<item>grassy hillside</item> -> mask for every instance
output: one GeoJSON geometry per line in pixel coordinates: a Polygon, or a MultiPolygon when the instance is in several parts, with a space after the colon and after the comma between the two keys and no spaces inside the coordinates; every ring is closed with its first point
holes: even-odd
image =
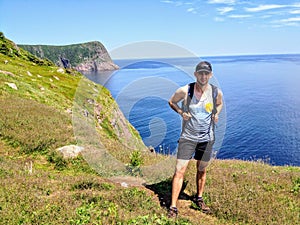
{"type": "Polygon", "coordinates": [[[53,62],[46,59],[41,59],[26,51],[21,48],[17,48],[19,47],[13,42],[5,38],[4,34],[1,31],[0,34],[0,40],[1,42],[0,53],[4,55],[8,56],[12,58],[19,58],[33,63],[39,65],[52,66],[54,65],[53,62]]]}
{"type": "Polygon", "coordinates": [[[69,144],[80,144],[91,147],[99,138],[109,154],[127,166],[128,174],[143,176],[139,169],[141,165],[157,165],[154,170],[164,173],[167,168],[157,162],[168,159],[168,157],[153,155],[146,151],[137,131],[124,119],[108,90],[86,79],[79,73],[73,70],[61,70],[48,61],[40,59],[19,48],[1,33],[0,38],[0,164],[0,224],[298,224],[300,213],[300,167],[274,167],[261,162],[250,162],[231,160],[214,160],[208,171],[207,184],[204,198],[212,210],[212,214],[206,215],[197,210],[189,199],[195,192],[195,162],[191,161],[185,180],[186,185],[180,197],[179,204],[180,215],[176,221],[166,218],[166,207],[170,204],[171,176],[158,182],[149,183],[132,187],[129,179],[127,187],[111,180],[111,175],[123,175],[112,169],[110,174],[102,167],[103,161],[95,167],[82,155],[74,159],[64,159],[54,149],[69,144]],[[85,127],[93,123],[94,129],[91,138],[86,139],[85,127]],[[78,121],[74,122],[73,116],[77,116],[78,121]],[[86,111],[90,116],[86,116],[86,111]]]}

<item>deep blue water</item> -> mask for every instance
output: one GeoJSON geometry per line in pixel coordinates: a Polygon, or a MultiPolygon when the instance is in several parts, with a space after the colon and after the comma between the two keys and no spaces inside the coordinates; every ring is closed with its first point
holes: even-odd
{"type": "MultiPolygon", "coordinates": [[[[217,141],[215,145],[216,157],[222,159],[263,160],[273,165],[291,165],[300,166],[300,55],[260,55],[258,56],[239,56],[211,57],[201,58],[211,62],[213,66],[214,76],[211,82],[218,85],[223,90],[225,106],[217,127],[217,141]]],[[[197,58],[178,58],[176,59],[131,60],[119,60],[114,62],[122,68],[118,71],[86,74],[88,78],[107,87],[115,98],[124,114],[140,133],[146,145],[155,147],[156,151],[164,153],[175,153],[181,128],[181,117],[169,108],[167,101],[178,87],[194,80],[193,73],[194,67],[201,60],[197,58]]]]}

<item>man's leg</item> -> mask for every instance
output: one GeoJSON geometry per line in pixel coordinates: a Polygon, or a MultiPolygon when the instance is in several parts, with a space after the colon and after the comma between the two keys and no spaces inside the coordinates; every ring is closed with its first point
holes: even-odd
{"type": "Polygon", "coordinates": [[[206,165],[203,165],[207,163],[203,162],[199,161],[201,160],[197,160],[197,172],[196,179],[197,191],[197,195],[198,197],[202,197],[206,180],[206,165]]]}
{"type": "Polygon", "coordinates": [[[170,207],[176,207],[177,202],[183,183],[184,175],[189,162],[189,160],[182,160],[178,159],[176,163],[176,169],[173,177],[172,184],[172,192],[171,203],[170,207]]]}
{"type": "Polygon", "coordinates": [[[208,164],[208,162],[204,162],[199,160],[197,160],[197,173],[196,177],[197,193],[194,200],[198,207],[202,209],[203,212],[208,212],[211,210],[205,204],[202,197],[206,180],[206,168],[208,164]]]}

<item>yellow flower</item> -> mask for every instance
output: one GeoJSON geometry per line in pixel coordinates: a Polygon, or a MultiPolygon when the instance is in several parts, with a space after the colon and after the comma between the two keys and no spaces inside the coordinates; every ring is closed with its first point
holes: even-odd
{"type": "Polygon", "coordinates": [[[211,113],[213,108],[213,104],[209,102],[210,103],[206,103],[205,106],[205,110],[209,113],[211,113]]]}

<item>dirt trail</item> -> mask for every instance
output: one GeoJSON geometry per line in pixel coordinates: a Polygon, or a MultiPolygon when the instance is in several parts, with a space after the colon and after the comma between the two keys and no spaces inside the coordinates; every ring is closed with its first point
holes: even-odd
{"type": "MultiPolygon", "coordinates": [[[[119,176],[115,177],[109,178],[109,180],[122,186],[126,188],[129,187],[136,187],[144,189],[150,194],[153,195],[154,199],[161,205],[161,207],[165,208],[165,214],[167,214],[167,209],[170,203],[171,193],[171,181],[164,181],[159,184],[145,185],[146,182],[142,179],[137,177],[125,176],[119,176]],[[165,191],[162,191],[162,186],[165,187],[165,191]]],[[[213,214],[205,214],[200,211],[193,208],[192,205],[191,197],[187,194],[183,192],[180,195],[177,206],[179,211],[178,218],[186,218],[194,224],[209,225],[213,225],[220,224],[217,218],[214,217],[213,214]]]]}
{"type": "Polygon", "coordinates": [[[119,184],[124,187],[136,186],[137,187],[144,187],[145,182],[146,181],[138,177],[128,176],[115,176],[117,177],[113,177],[109,178],[109,180],[115,183],[119,184]]]}

